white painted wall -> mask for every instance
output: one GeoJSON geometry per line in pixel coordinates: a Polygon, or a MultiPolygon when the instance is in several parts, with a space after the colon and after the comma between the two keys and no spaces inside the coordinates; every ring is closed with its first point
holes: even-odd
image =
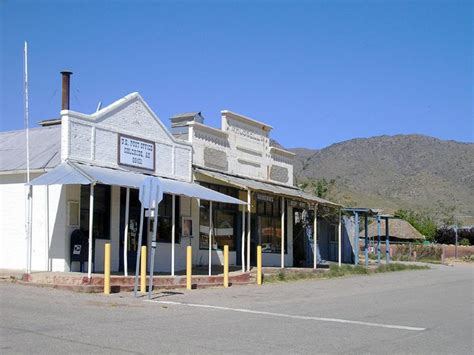
{"type": "MultiPolygon", "coordinates": [[[[178,141],[171,135],[163,124],[144,101],[138,93],[133,93],[95,113],[91,115],[70,111],[62,111],[62,144],[61,157],[62,161],[69,159],[114,168],[122,167],[118,164],[118,139],[120,134],[155,142],[155,169],[153,173],[160,176],[186,181],[192,181],[192,148],[190,144],[182,141],[178,141]]],[[[128,170],[141,170],[136,168],[121,166],[128,170]]]]}
{"type": "Polygon", "coordinates": [[[26,187],[24,186],[25,176],[20,174],[16,175],[0,176],[0,199],[2,202],[0,206],[0,268],[9,269],[26,269],[27,255],[26,217],[26,187]]]}
{"type": "Polygon", "coordinates": [[[200,124],[191,124],[192,128],[190,131],[192,144],[194,149],[193,160],[194,165],[221,170],[228,173],[277,183],[288,186],[293,186],[293,153],[279,149],[275,149],[270,146],[269,132],[271,128],[246,117],[223,110],[222,117],[222,126],[220,130],[200,124]],[[205,162],[205,148],[210,148],[225,152],[227,159],[227,168],[212,166],[205,162]],[[288,180],[284,182],[272,179],[271,169],[277,167],[286,169],[288,173],[288,180]]]}
{"type": "MultiPolygon", "coordinates": [[[[66,240],[66,189],[58,185],[48,187],[42,186],[33,186],[32,233],[32,271],[39,271],[64,271],[68,269],[67,261],[68,255],[64,252],[69,246],[66,240]],[[47,212],[47,202],[49,198],[49,209],[47,212]],[[49,213],[49,221],[46,219],[49,213]]],[[[27,258],[26,213],[26,188],[24,184],[25,179],[24,174],[10,174],[8,175],[0,175],[0,198],[1,202],[0,209],[0,268],[26,270],[27,258]]],[[[32,179],[41,174],[31,174],[32,179]]]]}

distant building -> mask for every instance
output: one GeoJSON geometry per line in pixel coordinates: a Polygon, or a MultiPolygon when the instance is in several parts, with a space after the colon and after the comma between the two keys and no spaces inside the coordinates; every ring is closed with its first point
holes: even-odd
{"type": "MultiPolygon", "coordinates": [[[[389,226],[390,235],[389,237],[391,242],[401,242],[424,241],[425,237],[413,227],[410,223],[406,221],[401,219],[394,218],[390,219],[389,226]]],[[[372,223],[369,225],[368,232],[369,238],[373,238],[377,239],[378,232],[377,229],[377,223],[372,223]]],[[[386,220],[382,218],[380,227],[381,233],[381,239],[385,241],[385,226],[386,220]]],[[[365,229],[359,234],[362,238],[365,234],[365,229]]]]}

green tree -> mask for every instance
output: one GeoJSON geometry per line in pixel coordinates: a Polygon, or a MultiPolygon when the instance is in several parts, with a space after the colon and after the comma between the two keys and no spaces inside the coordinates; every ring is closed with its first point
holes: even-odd
{"type": "Polygon", "coordinates": [[[394,216],[407,221],[430,241],[434,241],[435,235],[436,235],[437,225],[432,217],[424,213],[416,212],[412,210],[408,210],[400,209],[395,212],[394,216]]]}

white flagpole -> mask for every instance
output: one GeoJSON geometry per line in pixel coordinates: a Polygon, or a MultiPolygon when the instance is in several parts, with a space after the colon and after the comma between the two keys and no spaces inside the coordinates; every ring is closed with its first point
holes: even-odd
{"type": "Polygon", "coordinates": [[[24,84],[25,102],[25,110],[24,115],[26,131],[26,158],[27,182],[30,183],[29,154],[29,103],[28,98],[29,100],[28,91],[28,46],[25,40],[24,47],[24,80],[25,80],[24,84]]]}
{"type": "Polygon", "coordinates": [[[31,201],[32,195],[32,188],[30,184],[29,186],[30,180],[29,141],[29,106],[28,83],[28,45],[25,40],[24,47],[24,97],[25,101],[24,116],[24,122],[26,130],[26,160],[27,182],[27,219],[26,223],[27,241],[27,273],[31,273],[32,253],[31,227],[32,205],[31,201]]]}

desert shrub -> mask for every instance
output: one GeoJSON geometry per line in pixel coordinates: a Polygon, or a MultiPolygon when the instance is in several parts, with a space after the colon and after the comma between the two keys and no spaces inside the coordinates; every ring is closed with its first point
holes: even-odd
{"type": "Polygon", "coordinates": [[[410,248],[410,244],[398,244],[394,251],[394,255],[391,257],[395,260],[403,261],[407,261],[412,260],[413,252],[416,252],[417,256],[417,260],[424,260],[422,259],[431,260],[440,260],[441,258],[442,251],[441,247],[433,244],[428,245],[420,244],[412,244],[410,248]]]}
{"type": "Polygon", "coordinates": [[[472,255],[467,255],[463,257],[463,261],[470,262],[474,262],[474,254],[470,254],[472,255]]]}
{"type": "Polygon", "coordinates": [[[469,246],[470,244],[470,243],[469,239],[465,238],[464,238],[460,240],[460,245],[465,246],[469,246]]]}
{"type": "MultiPolygon", "coordinates": [[[[435,240],[437,243],[444,244],[455,244],[455,232],[452,228],[444,226],[440,228],[436,231],[435,240]]],[[[465,245],[474,245],[474,226],[473,228],[467,229],[458,230],[458,242],[464,239],[468,240],[469,244],[465,245]]]]}

